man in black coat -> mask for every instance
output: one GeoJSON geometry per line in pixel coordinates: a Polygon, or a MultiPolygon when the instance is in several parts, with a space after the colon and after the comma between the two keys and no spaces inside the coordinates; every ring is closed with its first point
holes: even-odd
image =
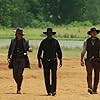
{"type": "Polygon", "coordinates": [[[38,54],[37,53],[38,61],[38,65],[40,69],[43,63],[44,75],[46,88],[48,95],[50,95],[55,96],[56,94],[56,86],[57,80],[56,82],[57,76],[57,56],[60,61],[60,66],[59,64],[60,68],[62,65],[62,52],[59,44],[57,40],[52,37],[52,35],[56,34],[56,32],[54,32],[53,33],[52,28],[48,28],[47,31],[48,32],[43,32],[46,36],[47,34],[47,38],[42,41],[39,47],[38,54]],[[51,76],[51,81],[50,78],[50,74],[51,76]],[[42,58],[42,54],[43,52],[43,56],[42,58]],[[42,59],[42,63],[41,65],[41,61],[42,59]],[[51,75],[50,73],[51,70],[51,75]]]}
{"type": "Polygon", "coordinates": [[[87,32],[88,36],[89,34],[90,36],[88,39],[84,41],[83,48],[81,54],[81,65],[84,66],[84,59],[83,61],[85,53],[87,52],[87,54],[85,60],[86,69],[87,73],[87,77],[88,91],[90,94],[97,94],[97,89],[99,81],[100,64],[100,39],[96,37],[98,36],[97,35],[100,31],[98,30],[95,29],[97,28],[91,28],[91,30],[87,32]],[[92,85],[92,83],[93,79],[92,81],[92,72],[94,69],[94,81],[92,85]]]}
{"type": "Polygon", "coordinates": [[[14,79],[17,84],[17,94],[21,94],[21,86],[23,78],[23,74],[24,68],[30,68],[30,65],[29,60],[27,55],[27,51],[33,52],[32,51],[32,50],[29,46],[28,41],[26,41],[23,37],[24,33],[22,28],[17,28],[16,31],[15,37],[16,36],[15,38],[11,40],[10,46],[8,52],[8,58],[9,66],[7,66],[11,69],[13,69],[13,75],[14,79]]]}

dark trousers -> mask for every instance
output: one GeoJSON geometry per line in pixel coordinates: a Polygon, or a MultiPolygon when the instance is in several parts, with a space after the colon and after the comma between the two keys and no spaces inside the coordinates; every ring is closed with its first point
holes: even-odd
{"type": "Polygon", "coordinates": [[[20,90],[21,89],[21,85],[23,80],[23,73],[25,66],[26,62],[24,57],[22,58],[14,58],[13,61],[13,75],[14,79],[17,84],[17,89],[20,90]]]}
{"type": "Polygon", "coordinates": [[[45,84],[47,92],[48,93],[56,92],[57,76],[57,60],[52,60],[54,61],[43,61],[44,73],[45,84]]]}
{"type": "Polygon", "coordinates": [[[85,62],[86,65],[87,77],[88,88],[90,88],[94,90],[95,91],[97,91],[98,84],[99,82],[99,78],[100,66],[100,62],[96,62],[87,60],[85,62]],[[94,69],[94,78],[93,87],[92,84],[92,72],[94,69]]]}

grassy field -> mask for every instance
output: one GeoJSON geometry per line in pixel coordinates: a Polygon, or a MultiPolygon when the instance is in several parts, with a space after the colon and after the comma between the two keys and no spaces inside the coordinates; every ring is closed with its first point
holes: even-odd
{"type": "MultiPolygon", "coordinates": [[[[90,30],[91,27],[97,27],[95,28],[99,29],[99,25],[97,26],[77,26],[65,25],[61,25],[63,26],[58,26],[53,28],[53,30],[57,32],[58,33],[54,36],[58,39],[67,40],[83,40],[89,36],[86,34],[88,30],[90,30]]],[[[30,39],[36,39],[34,40],[38,39],[42,39],[46,36],[44,34],[43,36],[43,31],[46,31],[46,27],[45,29],[39,28],[30,28],[28,27],[24,29],[25,33],[25,38],[30,39]]],[[[4,28],[0,29],[0,39],[9,39],[13,38],[15,34],[14,34],[13,30],[14,30],[13,28],[7,29],[8,28],[4,28]]],[[[62,48],[63,54],[65,56],[72,56],[77,57],[75,56],[80,56],[80,53],[81,49],[79,48],[69,48],[65,47],[67,48],[62,48]]],[[[3,53],[7,53],[7,49],[5,48],[0,48],[0,52],[3,53]]],[[[38,49],[33,47],[33,54],[36,55],[37,51],[37,50],[38,49]]],[[[98,35],[99,36],[100,38],[100,35],[98,35]]]]}
{"type": "MultiPolygon", "coordinates": [[[[64,26],[66,25],[62,26],[59,26],[52,28],[58,33],[54,36],[58,39],[73,40],[83,40],[87,37],[89,36],[86,34],[88,30],[90,30],[91,27],[94,27],[92,26],[76,26],[78,27],[74,26],[69,26],[71,25],[67,26],[69,25],[64,26]]],[[[26,33],[25,36],[27,39],[41,39],[42,38],[43,40],[44,35],[41,33],[44,31],[46,31],[46,27],[45,29],[39,28],[30,28],[28,27],[24,29],[25,33],[26,33]]],[[[11,29],[3,28],[1,29],[0,30],[0,39],[10,39],[14,37],[14,33],[13,30],[15,29],[9,28],[11,29]]],[[[96,26],[97,29],[99,29],[99,26],[96,26]]]]}

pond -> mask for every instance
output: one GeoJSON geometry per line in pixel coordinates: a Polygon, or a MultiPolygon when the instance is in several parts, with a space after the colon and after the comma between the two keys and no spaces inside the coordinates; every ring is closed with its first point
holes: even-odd
{"type": "MultiPolygon", "coordinates": [[[[83,41],[69,41],[63,40],[59,40],[59,42],[62,48],[63,47],[70,47],[68,48],[72,47],[70,48],[78,47],[82,47],[83,41]]],[[[0,47],[8,47],[10,43],[11,40],[9,39],[0,39],[0,47]]],[[[29,40],[30,45],[34,47],[38,47],[40,43],[42,40],[29,40]]]]}

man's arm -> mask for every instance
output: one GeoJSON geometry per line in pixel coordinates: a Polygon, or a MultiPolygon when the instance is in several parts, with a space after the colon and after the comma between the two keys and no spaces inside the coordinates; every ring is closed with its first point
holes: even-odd
{"type": "Polygon", "coordinates": [[[41,68],[42,67],[41,60],[41,56],[43,48],[43,43],[42,41],[39,47],[37,56],[38,62],[38,67],[41,68]]]}
{"type": "Polygon", "coordinates": [[[10,61],[10,59],[12,58],[10,58],[12,50],[12,41],[11,39],[10,45],[8,50],[8,54],[7,59],[9,63],[10,61]]]}
{"type": "Polygon", "coordinates": [[[83,46],[81,53],[81,66],[84,66],[84,56],[86,52],[87,45],[87,41],[84,41],[83,46]]]}
{"type": "Polygon", "coordinates": [[[27,39],[27,51],[32,52],[33,51],[29,44],[29,41],[27,39]]]}
{"type": "Polygon", "coordinates": [[[61,48],[58,41],[57,42],[57,50],[58,58],[60,62],[59,66],[62,67],[62,53],[61,48]]]}

